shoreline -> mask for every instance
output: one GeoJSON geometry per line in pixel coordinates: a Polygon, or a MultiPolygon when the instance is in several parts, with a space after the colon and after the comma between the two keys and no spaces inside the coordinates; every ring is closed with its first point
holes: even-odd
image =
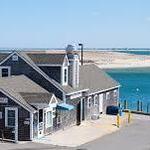
{"type": "Polygon", "coordinates": [[[116,67],[112,66],[111,67],[103,66],[105,67],[99,66],[98,67],[105,70],[109,70],[113,69],[114,70],[127,69],[145,69],[149,68],[150,70],[150,65],[146,66],[142,65],[144,66],[114,66],[116,67]]]}
{"type": "Polygon", "coordinates": [[[122,69],[145,68],[150,68],[150,55],[139,55],[126,53],[118,52],[114,52],[106,51],[108,52],[89,51],[85,51],[84,54],[84,65],[92,63],[95,64],[102,69],[122,69]]]}
{"type": "MultiPolygon", "coordinates": [[[[137,54],[125,53],[117,51],[102,51],[94,50],[90,49],[92,50],[84,50],[84,55],[83,53],[84,59],[84,63],[85,65],[90,64],[94,64],[101,68],[102,69],[135,69],[146,68],[150,68],[150,55],[141,55],[137,54]]],[[[65,53],[65,50],[59,51],[61,50],[47,50],[46,53],[65,53]]],[[[80,55],[81,55],[80,51],[75,51],[80,55]]]]}

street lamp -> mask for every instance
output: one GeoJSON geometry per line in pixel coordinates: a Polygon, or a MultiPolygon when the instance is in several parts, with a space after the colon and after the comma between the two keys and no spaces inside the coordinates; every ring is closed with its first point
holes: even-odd
{"type": "Polygon", "coordinates": [[[83,44],[81,43],[77,44],[81,47],[81,65],[83,65],[83,44]]]}

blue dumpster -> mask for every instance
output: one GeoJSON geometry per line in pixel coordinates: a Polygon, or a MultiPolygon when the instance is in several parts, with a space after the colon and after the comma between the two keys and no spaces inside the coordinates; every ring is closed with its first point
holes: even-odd
{"type": "Polygon", "coordinates": [[[108,106],[106,110],[106,114],[115,115],[117,115],[119,112],[119,107],[117,106],[108,106]]]}

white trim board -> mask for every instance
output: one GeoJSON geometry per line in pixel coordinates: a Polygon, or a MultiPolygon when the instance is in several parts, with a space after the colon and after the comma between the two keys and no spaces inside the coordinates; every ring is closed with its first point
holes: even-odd
{"type": "Polygon", "coordinates": [[[17,52],[16,51],[12,53],[0,63],[0,66],[2,64],[7,60],[13,55],[16,54],[17,55],[22,59],[36,71],[40,74],[48,81],[61,91],[63,96],[63,101],[65,102],[66,101],[65,98],[66,100],[64,93],[65,95],[65,91],[58,85],[57,86],[58,83],[54,80],[52,79],[43,72],[35,63],[31,60],[33,63],[33,65],[34,63],[36,67],[35,67],[23,56],[17,52]]]}
{"type": "Polygon", "coordinates": [[[15,127],[14,125],[15,129],[15,134],[14,132],[15,136],[15,142],[19,141],[18,140],[18,108],[16,107],[5,107],[5,127],[11,127],[9,126],[8,125],[8,110],[14,110],[15,112],[15,127]]]}
{"type": "Polygon", "coordinates": [[[61,91],[62,91],[63,96],[63,100],[65,103],[66,96],[64,95],[70,95],[76,93],[80,91],[80,92],[89,90],[90,89],[86,89],[73,92],[69,93],[66,93],[65,90],[58,85],[57,86],[58,83],[54,80],[52,79],[43,72],[35,63],[31,60],[35,65],[37,68],[36,68],[24,57],[17,52],[15,52],[17,51],[13,52],[1,62],[0,61],[0,65],[1,65],[12,56],[15,54],[19,56],[21,58],[29,65],[36,71],[39,73],[48,81],[61,91]]]}
{"type": "Polygon", "coordinates": [[[102,90],[88,94],[90,95],[88,96],[93,95],[105,92],[118,88],[120,88],[120,85],[110,88],[102,90]]]}
{"type": "Polygon", "coordinates": [[[89,89],[83,89],[81,90],[76,91],[69,93],[65,94],[68,96],[69,96],[73,94],[80,93],[84,91],[89,91],[89,89]]]}
{"type": "Polygon", "coordinates": [[[15,54],[17,55],[22,59],[35,70],[39,73],[46,79],[60,90],[63,92],[63,89],[57,85],[56,86],[57,83],[43,72],[35,63],[31,60],[35,65],[37,68],[36,68],[23,56],[18,52],[14,51],[16,52],[14,52],[11,54],[0,63],[0,65],[1,65],[12,56],[15,54]]]}
{"type": "Polygon", "coordinates": [[[1,92],[5,95],[7,96],[15,102],[21,106],[28,111],[34,113],[36,111],[34,110],[33,109],[28,103],[29,106],[26,106],[23,104],[10,94],[4,90],[0,88],[0,92],[1,92]]]}

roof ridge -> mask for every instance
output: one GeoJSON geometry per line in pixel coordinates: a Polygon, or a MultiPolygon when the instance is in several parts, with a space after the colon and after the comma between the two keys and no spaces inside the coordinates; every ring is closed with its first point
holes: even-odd
{"type": "Polygon", "coordinates": [[[56,84],[56,86],[58,86],[58,87],[60,90],[64,91],[62,87],[60,87],[61,85],[53,79],[49,77],[48,75],[46,75],[46,73],[43,72],[32,60],[26,53],[23,52],[19,52],[19,53],[17,52],[18,54],[24,54],[24,56],[20,55],[28,61],[28,63],[30,63],[30,64],[32,67],[35,67],[48,81],[52,82],[55,85],[56,84]],[[27,58],[23,57],[26,56],[27,58]],[[30,61],[28,61],[29,59],[30,61]],[[28,60],[27,59],[28,58],[28,60]]]}

